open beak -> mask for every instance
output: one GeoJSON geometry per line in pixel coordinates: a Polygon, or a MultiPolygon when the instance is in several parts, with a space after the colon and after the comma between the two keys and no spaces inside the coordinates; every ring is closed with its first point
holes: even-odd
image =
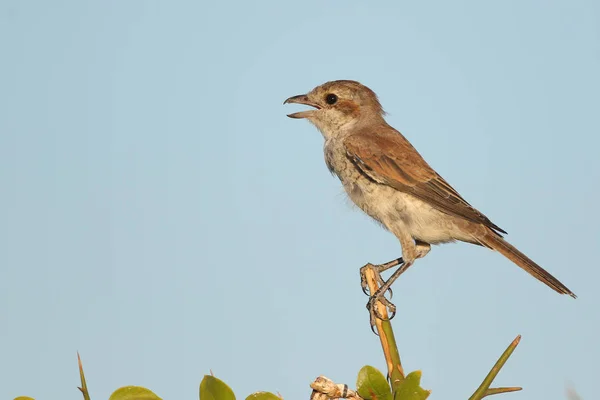
{"type": "Polygon", "coordinates": [[[307,105],[316,108],[316,110],[311,110],[293,113],[287,115],[288,117],[298,119],[311,117],[315,112],[322,108],[318,104],[311,102],[306,94],[301,95],[293,96],[285,100],[283,104],[287,104],[294,103],[307,105]]]}

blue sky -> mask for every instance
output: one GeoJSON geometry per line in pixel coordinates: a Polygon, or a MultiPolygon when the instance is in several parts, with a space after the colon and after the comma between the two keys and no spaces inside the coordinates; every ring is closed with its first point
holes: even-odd
{"type": "Polygon", "coordinates": [[[284,116],[300,107],[282,106],[282,100],[333,79],[358,79],[378,93],[392,125],[404,133],[434,168],[474,205],[509,233],[508,239],[579,294],[578,300],[558,295],[497,254],[476,246],[457,244],[436,247],[395,284],[394,301],[399,310],[394,324],[405,369],[423,371],[422,386],[433,390],[432,399],[468,398],[511,339],[522,333],[523,341],[496,381],[498,385],[522,385],[526,390],[504,398],[536,400],[564,398],[568,384],[589,400],[596,394],[600,335],[597,200],[600,193],[600,99],[600,3],[592,1],[410,2],[312,1],[295,2],[117,1],[63,1],[1,0],[0,5],[0,309],[0,398],[28,395],[40,399],[79,399],[76,351],[81,352],[93,399],[107,398],[119,385],[145,385],[164,398],[196,398],[200,379],[210,370],[230,384],[241,399],[255,390],[279,391],[288,399],[309,397],[309,383],[319,374],[353,385],[361,365],[385,366],[377,338],[370,331],[357,269],[366,262],[384,262],[401,255],[398,240],[348,205],[338,181],[329,175],[323,161],[321,135],[310,124],[284,116]]]}

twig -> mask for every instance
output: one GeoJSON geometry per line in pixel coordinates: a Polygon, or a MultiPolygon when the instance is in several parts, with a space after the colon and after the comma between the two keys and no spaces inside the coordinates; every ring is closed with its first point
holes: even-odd
{"type": "MultiPolygon", "coordinates": [[[[400,384],[404,381],[405,377],[391,324],[388,318],[387,308],[381,302],[377,302],[376,307],[378,307],[379,314],[385,319],[383,321],[376,317],[376,327],[382,346],[388,369],[388,376],[391,381],[392,390],[395,391],[400,384]]],[[[365,275],[370,293],[375,293],[379,288],[375,273],[372,268],[366,268],[365,275]]]]}
{"type": "Polygon", "coordinates": [[[89,392],[88,391],[86,382],[82,365],[81,359],[79,353],[77,352],[78,363],[80,375],[81,385],[82,386],[77,388],[82,392],[84,400],[90,400],[89,392]]]}
{"type": "Polygon", "coordinates": [[[523,389],[520,387],[492,388],[490,386],[497,375],[517,346],[522,336],[518,335],[502,354],[491,370],[476,391],[468,400],[479,400],[491,395],[502,393],[518,391],[523,389]]]}
{"type": "Polygon", "coordinates": [[[364,400],[353,390],[349,389],[347,385],[343,384],[336,384],[330,379],[324,376],[320,376],[310,385],[313,390],[310,399],[313,400],[325,400],[337,398],[344,398],[354,400],[364,400]]]}

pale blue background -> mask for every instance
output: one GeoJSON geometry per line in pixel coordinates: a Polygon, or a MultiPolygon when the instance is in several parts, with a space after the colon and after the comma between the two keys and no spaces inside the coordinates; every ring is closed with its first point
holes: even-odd
{"type": "Polygon", "coordinates": [[[404,132],[430,163],[472,203],[510,233],[509,239],[579,294],[579,300],[559,296],[497,254],[465,243],[436,247],[394,286],[399,314],[394,322],[406,370],[423,369],[423,387],[433,389],[432,399],[467,399],[501,352],[519,332],[524,336],[520,346],[497,380],[498,385],[523,385],[527,390],[502,398],[537,400],[565,398],[565,388],[572,384],[585,399],[596,398],[600,355],[599,246],[600,120],[600,3],[596,1],[439,1],[435,2],[283,1],[258,2],[156,1],[0,1],[0,399],[26,394],[41,399],[79,399],[76,351],[81,351],[93,399],[107,398],[114,389],[125,384],[146,385],[165,399],[195,399],[202,376],[211,370],[231,385],[241,399],[255,390],[279,391],[288,399],[307,399],[310,382],[319,374],[354,385],[357,370],[366,363],[385,368],[378,339],[370,333],[364,295],[360,292],[358,268],[367,261],[384,262],[401,254],[396,239],[347,205],[339,184],[324,168],[321,136],[309,123],[289,119],[284,115],[302,108],[282,105],[284,99],[332,79],[358,79],[378,92],[392,125],[404,132]]]}

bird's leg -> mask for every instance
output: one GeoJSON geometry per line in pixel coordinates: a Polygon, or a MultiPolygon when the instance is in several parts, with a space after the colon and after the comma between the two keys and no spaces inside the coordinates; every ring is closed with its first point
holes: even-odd
{"type": "MultiPolygon", "coordinates": [[[[367,285],[365,272],[368,268],[372,269],[375,273],[376,278],[380,286],[384,285],[385,282],[381,276],[381,273],[387,270],[396,266],[404,263],[402,257],[383,264],[378,265],[374,265],[369,263],[364,266],[360,268],[361,284],[362,289],[365,295],[369,295],[369,290],[367,285]]],[[[389,288],[391,298],[393,294],[391,288],[389,288]]]]}
{"type": "MultiPolygon", "coordinates": [[[[396,315],[396,306],[383,296],[387,290],[390,290],[391,286],[398,278],[402,274],[412,265],[417,258],[421,258],[428,254],[431,248],[430,244],[417,240],[411,238],[401,237],[401,243],[403,250],[403,257],[394,261],[400,261],[394,265],[402,264],[378,290],[372,295],[367,304],[367,308],[369,311],[372,331],[375,324],[375,317],[384,320],[376,306],[378,300],[389,310],[390,315],[386,320],[391,320],[396,315]]],[[[392,262],[385,264],[389,268],[393,267],[392,262]]]]}

